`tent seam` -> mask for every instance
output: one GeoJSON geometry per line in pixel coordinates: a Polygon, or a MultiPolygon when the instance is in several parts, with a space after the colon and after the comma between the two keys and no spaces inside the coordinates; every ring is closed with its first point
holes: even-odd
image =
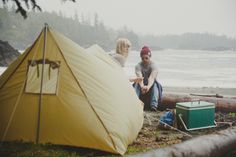
{"type": "MultiPolygon", "coordinates": [[[[108,135],[111,140],[112,143],[114,148],[115,148],[116,151],[117,149],[115,145],[114,141],[105,125],[94,108],[91,103],[88,99],[87,95],[86,95],[84,90],[82,88],[79,82],[76,78],[74,74],[66,60],[62,52],[60,47],[58,45],[53,35],[52,34],[52,39],[53,39],[61,54],[67,66],[71,72],[71,73],[76,81],[82,92],[89,104],[93,111],[97,117],[98,119],[101,123],[108,135]]],[[[49,31],[51,34],[50,28],[49,31]]]]}

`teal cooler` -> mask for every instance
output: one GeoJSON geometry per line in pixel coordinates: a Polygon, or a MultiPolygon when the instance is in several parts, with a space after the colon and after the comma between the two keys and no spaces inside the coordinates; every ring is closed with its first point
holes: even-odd
{"type": "Polygon", "coordinates": [[[214,115],[215,113],[215,105],[216,104],[203,101],[196,101],[192,102],[184,102],[176,103],[176,109],[177,123],[180,130],[182,125],[186,131],[187,129],[188,131],[200,129],[215,127],[214,115]]]}

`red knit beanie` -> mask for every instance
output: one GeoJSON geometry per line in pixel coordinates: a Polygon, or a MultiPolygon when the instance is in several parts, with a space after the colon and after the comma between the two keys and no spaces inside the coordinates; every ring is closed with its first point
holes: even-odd
{"type": "Polygon", "coordinates": [[[142,55],[147,55],[151,56],[151,51],[148,46],[143,46],[140,52],[140,57],[142,57],[142,55]]]}

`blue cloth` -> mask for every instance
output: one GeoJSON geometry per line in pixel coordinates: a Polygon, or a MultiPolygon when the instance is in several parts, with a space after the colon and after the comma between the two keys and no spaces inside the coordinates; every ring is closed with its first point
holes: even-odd
{"type": "MultiPolygon", "coordinates": [[[[156,81],[155,81],[150,89],[150,107],[154,107],[157,108],[159,103],[162,101],[162,94],[163,90],[161,84],[156,81]]],[[[141,88],[139,84],[138,83],[134,83],[133,85],[135,89],[137,95],[140,99],[141,89],[141,88]]]]}
{"type": "Polygon", "coordinates": [[[174,119],[174,115],[173,112],[169,111],[167,112],[162,116],[160,118],[160,122],[161,124],[165,124],[165,123],[169,125],[173,126],[174,119]]]}

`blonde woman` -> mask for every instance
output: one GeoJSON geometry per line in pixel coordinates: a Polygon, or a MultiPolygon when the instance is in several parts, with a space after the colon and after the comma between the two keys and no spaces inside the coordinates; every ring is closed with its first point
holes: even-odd
{"type": "MultiPolygon", "coordinates": [[[[122,67],[124,67],[126,61],[131,47],[131,43],[128,39],[124,38],[119,38],[117,41],[116,49],[116,53],[114,54],[112,54],[112,58],[122,67]]],[[[132,82],[138,83],[142,81],[144,79],[141,77],[138,77],[134,78],[129,78],[129,81],[132,82]]]]}
{"type": "Polygon", "coordinates": [[[128,55],[129,52],[131,47],[131,43],[128,39],[124,38],[119,38],[117,41],[116,49],[116,53],[112,54],[113,59],[122,67],[124,67],[125,63],[127,59],[128,55]]]}

